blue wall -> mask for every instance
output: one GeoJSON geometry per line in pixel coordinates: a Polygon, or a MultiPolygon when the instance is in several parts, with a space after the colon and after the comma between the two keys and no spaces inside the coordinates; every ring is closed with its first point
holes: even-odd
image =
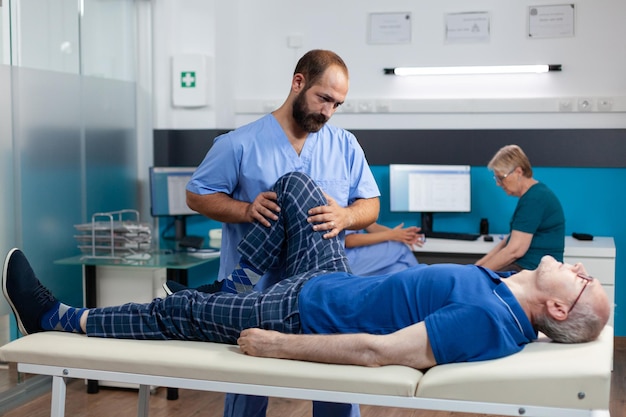
{"type": "MultiPolygon", "coordinates": [[[[219,270],[219,263],[216,259],[216,261],[206,263],[188,270],[188,285],[193,288],[204,284],[213,282],[217,278],[219,270]]],[[[196,216],[189,216],[186,221],[186,229],[187,235],[192,235],[201,236],[208,240],[208,232],[212,229],[221,229],[221,223],[219,222],[207,219],[202,216],[198,215],[196,216]]],[[[171,229],[169,234],[171,235],[171,229]]]]}

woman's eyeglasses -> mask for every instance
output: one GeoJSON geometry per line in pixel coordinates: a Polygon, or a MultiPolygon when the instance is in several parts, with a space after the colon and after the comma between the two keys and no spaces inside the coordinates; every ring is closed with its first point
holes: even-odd
{"type": "Polygon", "coordinates": [[[583,293],[587,287],[594,279],[593,277],[582,274],[577,274],[577,278],[578,277],[582,279],[586,281],[585,282],[580,292],[570,307],[568,311],[568,315],[570,313],[575,306],[579,300],[583,293]]]}
{"type": "Polygon", "coordinates": [[[517,167],[512,168],[507,174],[503,175],[494,175],[494,177],[493,177],[497,184],[501,184],[503,181],[505,179],[514,172],[517,167]]]}

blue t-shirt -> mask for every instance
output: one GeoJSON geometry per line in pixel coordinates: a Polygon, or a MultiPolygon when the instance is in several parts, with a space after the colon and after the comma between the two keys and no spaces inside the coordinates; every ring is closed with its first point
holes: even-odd
{"type": "Polygon", "coordinates": [[[525,254],[515,262],[524,269],[536,269],[542,257],[549,254],[559,262],[563,261],[565,230],[565,219],[562,207],[556,195],[543,183],[536,183],[521,196],[512,217],[510,229],[532,234],[531,244],[525,254]]]}
{"type": "Polygon", "coordinates": [[[433,353],[438,364],[492,359],[509,355],[522,349],[524,345],[538,337],[522,308],[501,278],[509,273],[498,274],[474,265],[438,264],[433,265],[420,265],[392,274],[368,277],[356,277],[348,273],[338,272],[315,277],[304,285],[299,298],[299,307],[303,333],[331,334],[336,333],[355,333],[388,334],[424,320],[433,353]]]}
{"type": "MultiPolygon", "coordinates": [[[[364,154],[354,135],[343,129],[327,124],[318,132],[309,134],[299,156],[295,151],[275,117],[269,114],[258,120],[216,138],[213,145],[189,182],[187,190],[201,195],[222,192],[239,201],[252,202],[259,193],[268,191],[281,176],[289,172],[305,172],[328,194],[336,200],[339,205],[346,207],[357,199],[378,197],[380,193],[364,154]]],[[[235,267],[239,259],[236,247],[250,227],[249,223],[231,224],[223,223],[222,234],[219,279],[225,278],[235,267]]],[[[271,271],[269,279],[264,280],[268,284],[277,280],[281,275],[276,271],[271,271]]]]}

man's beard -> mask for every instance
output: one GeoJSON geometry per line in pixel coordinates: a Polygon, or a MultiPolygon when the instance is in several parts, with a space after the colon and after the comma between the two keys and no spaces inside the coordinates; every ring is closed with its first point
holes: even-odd
{"type": "Polygon", "coordinates": [[[307,132],[312,133],[318,132],[328,120],[328,118],[322,114],[309,113],[305,100],[305,91],[303,91],[295,98],[292,108],[292,115],[295,121],[300,128],[307,132]]]}

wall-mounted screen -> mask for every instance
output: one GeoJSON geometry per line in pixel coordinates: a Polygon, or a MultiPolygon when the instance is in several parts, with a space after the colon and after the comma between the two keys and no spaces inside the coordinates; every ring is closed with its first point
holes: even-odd
{"type": "Polygon", "coordinates": [[[390,211],[395,212],[471,212],[471,181],[469,165],[433,165],[391,164],[390,169],[390,211]]]}
{"type": "Polygon", "coordinates": [[[188,167],[150,167],[150,183],[151,213],[153,217],[166,216],[173,216],[196,215],[198,213],[190,209],[186,203],[186,186],[196,168],[188,167]]]}

